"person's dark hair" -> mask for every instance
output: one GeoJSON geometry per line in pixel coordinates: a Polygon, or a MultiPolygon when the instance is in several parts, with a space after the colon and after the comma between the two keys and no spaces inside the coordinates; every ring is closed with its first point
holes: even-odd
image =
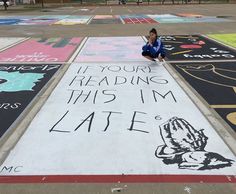
{"type": "Polygon", "coordinates": [[[153,33],[157,35],[157,30],[154,28],[152,28],[149,33],[153,33]]]}

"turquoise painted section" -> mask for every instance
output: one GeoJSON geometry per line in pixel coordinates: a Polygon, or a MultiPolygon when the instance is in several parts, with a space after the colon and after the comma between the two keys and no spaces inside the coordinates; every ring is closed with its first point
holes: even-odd
{"type": "Polygon", "coordinates": [[[18,72],[12,72],[0,71],[0,92],[9,92],[28,91],[33,91],[33,87],[35,86],[37,82],[40,82],[40,78],[41,80],[44,76],[44,73],[21,73],[17,71],[18,72]]]}

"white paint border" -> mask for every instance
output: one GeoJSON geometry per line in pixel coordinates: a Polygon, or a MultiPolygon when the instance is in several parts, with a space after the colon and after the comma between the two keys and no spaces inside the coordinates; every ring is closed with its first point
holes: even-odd
{"type": "Polygon", "coordinates": [[[71,63],[75,60],[77,56],[80,52],[84,46],[88,39],[88,37],[85,37],[81,42],[74,52],[71,56],[68,61],[68,63],[71,63]]]}
{"type": "Polygon", "coordinates": [[[86,25],[90,24],[90,23],[95,16],[96,15],[92,15],[88,21],[87,20],[86,25]]]}
{"type": "Polygon", "coordinates": [[[122,19],[121,15],[119,15],[120,21],[121,19],[122,24],[125,24],[124,20],[122,19]]]}

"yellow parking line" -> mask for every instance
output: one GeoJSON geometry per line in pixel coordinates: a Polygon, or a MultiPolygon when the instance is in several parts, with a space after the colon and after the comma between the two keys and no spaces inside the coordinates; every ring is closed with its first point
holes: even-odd
{"type": "Polygon", "coordinates": [[[175,55],[187,53],[193,51],[191,50],[184,50],[186,51],[175,52],[177,53],[173,53],[170,55],[175,55]]]}
{"type": "Polygon", "coordinates": [[[233,105],[210,105],[211,108],[236,108],[236,104],[231,104],[233,105]]]}

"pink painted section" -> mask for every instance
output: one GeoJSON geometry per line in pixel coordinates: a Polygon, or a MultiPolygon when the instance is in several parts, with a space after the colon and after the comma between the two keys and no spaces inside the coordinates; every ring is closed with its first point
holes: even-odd
{"type": "Polygon", "coordinates": [[[197,48],[195,49],[199,48],[203,48],[202,47],[201,45],[197,45],[191,44],[189,45],[181,45],[180,48],[194,49],[197,48]]]}
{"type": "Polygon", "coordinates": [[[125,18],[123,19],[126,24],[138,24],[153,23],[159,23],[151,18],[138,17],[136,18],[125,18]]]}
{"type": "Polygon", "coordinates": [[[111,62],[132,61],[146,61],[146,59],[141,55],[142,49],[142,47],[145,43],[143,39],[141,37],[137,36],[138,37],[107,37],[93,38],[89,38],[88,40],[79,54],[75,60],[75,62],[111,62]]]}
{"type": "Polygon", "coordinates": [[[50,39],[37,38],[31,39],[6,50],[0,53],[0,61],[3,62],[66,62],[73,53],[80,43],[82,39],[82,38],[77,37],[79,38],[48,38],[50,39]]]}

